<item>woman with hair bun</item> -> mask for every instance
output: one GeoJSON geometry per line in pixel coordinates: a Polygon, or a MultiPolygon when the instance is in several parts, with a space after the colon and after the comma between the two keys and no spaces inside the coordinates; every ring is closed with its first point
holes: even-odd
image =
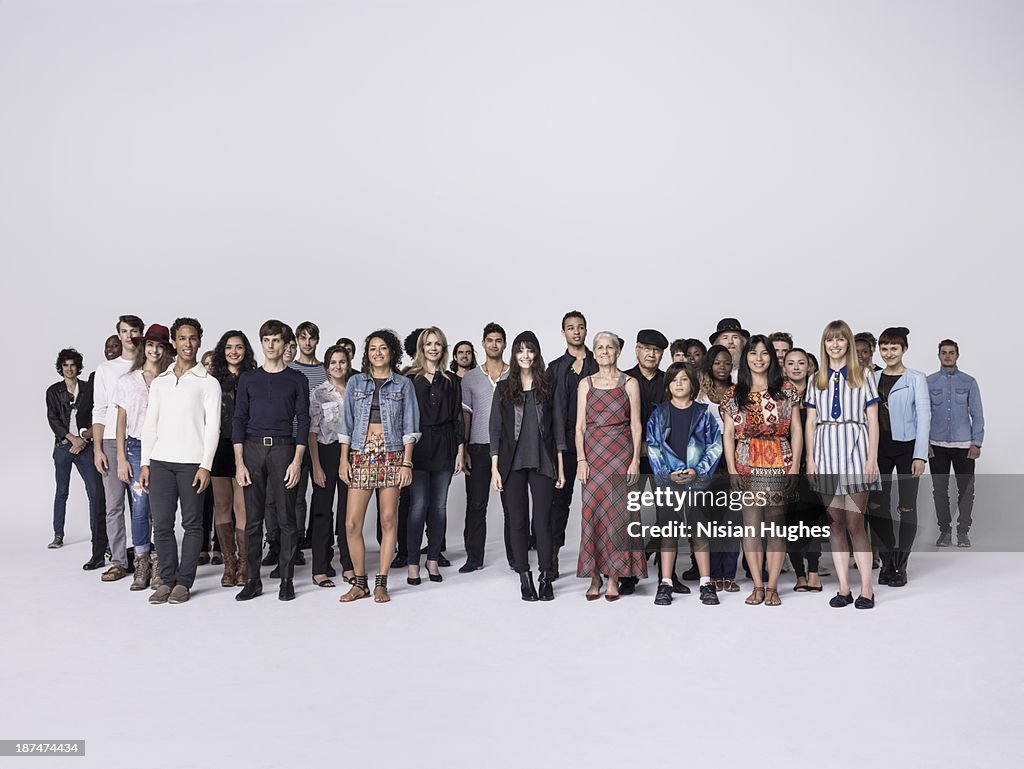
{"type": "Polygon", "coordinates": [[[905,327],[889,327],[878,338],[878,352],[886,366],[874,374],[880,401],[878,415],[879,429],[878,466],[882,479],[882,490],[871,495],[869,523],[878,541],[881,563],[878,582],[893,587],[907,585],[907,566],[917,527],[917,499],[919,480],[925,469],[928,452],[931,418],[929,393],[926,374],[905,366],[903,358],[908,346],[909,330],[905,327]],[[895,469],[897,476],[899,521],[897,538],[891,508],[892,474],[895,469]]]}

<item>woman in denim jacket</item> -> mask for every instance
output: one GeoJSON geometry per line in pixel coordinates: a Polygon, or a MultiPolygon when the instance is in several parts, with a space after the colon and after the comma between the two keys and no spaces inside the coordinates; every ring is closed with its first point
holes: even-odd
{"type": "Polygon", "coordinates": [[[344,603],[367,597],[369,593],[365,564],[365,546],[362,535],[363,523],[370,496],[379,489],[379,514],[382,532],[378,574],[375,581],[374,598],[377,603],[388,602],[387,577],[397,540],[396,518],[400,489],[411,484],[413,446],[419,438],[419,409],[411,380],[397,373],[402,356],[401,344],[393,331],[384,329],[373,332],[365,340],[361,371],[353,376],[347,384],[339,442],[341,446],[340,477],[349,487],[346,511],[346,536],[355,573],[351,590],[339,599],[344,603]]]}
{"type": "Polygon", "coordinates": [[[879,353],[886,366],[874,373],[880,398],[878,464],[882,480],[882,490],[871,495],[869,520],[879,544],[881,567],[878,578],[879,583],[899,588],[907,584],[907,566],[917,527],[917,500],[919,480],[926,466],[931,418],[930,398],[926,374],[904,366],[903,358],[908,346],[909,329],[903,327],[890,327],[879,336],[879,353]],[[894,469],[898,488],[899,525],[897,538],[891,507],[891,495],[894,469]]]}
{"type": "MultiPolygon", "coordinates": [[[[672,363],[665,375],[666,392],[670,400],[655,405],[646,427],[646,440],[651,467],[658,485],[679,484],[691,489],[705,488],[716,469],[722,454],[721,431],[707,404],[693,401],[699,392],[699,379],[696,371],[689,363],[672,363]],[[685,435],[673,433],[673,424],[687,428],[685,435]]],[[[711,568],[708,538],[694,533],[692,539],[700,577],[700,597],[703,604],[713,605],[719,604],[714,583],[710,579],[711,568]]],[[[665,579],[659,584],[655,601],[658,606],[672,603],[672,579],[665,579]]],[[[673,574],[675,549],[663,547],[660,554],[662,574],[673,574]]]]}

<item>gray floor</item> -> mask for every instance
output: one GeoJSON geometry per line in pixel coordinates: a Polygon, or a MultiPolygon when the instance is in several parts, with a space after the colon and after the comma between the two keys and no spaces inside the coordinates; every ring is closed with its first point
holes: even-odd
{"type": "MultiPolygon", "coordinates": [[[[887,766],[988,766],[1021,750],[1019,609],[1020,555],[957,551],[914,554],[908,588],[880,588],[875,611],[831,610],[832,578],[821,595],[792,593],[792,575],[783,575],[782,608],[744,606],[748,583],[716,607],[701,606],[694,595],[681,597],[669,608],[653,606],[653,582],[615,604],[584,601],[585,580],[562,578],[550,605],[520,602],[517,581],[502,565],[500,531],[492,514],[488,569],[467,576],[446,568],[444,583],[411,587],[396,573],[390,605],[337,603],[341,590],[317,589],[304,566],[297,575],[297,600],[287,605],[276,600],[276,582],[266,579],[268,594],[244,606],[219,585],[219,567],[201,567],[190,604],[149,606],[146,593],[129,593],[129,580],[101,585],[98,573],[80,570],[89,550],[81,501],[73,496],[66,547],[49,552],[46,520],[10,519],[5,550],[8,579],[0,651],[5,662],[0,738],[87,740],[87,754],[75,766],[288,767],[312,761],[437,767],[632,766],[640,759],[720,765],[855,767],[885,757],[887,766]]],[[[462,521],[452,517],[450,540],[457,544],[462,521]]],[[[563,571],[570,572],[575,552],[563,556],[563,571]]],[[[461,551],[449,550],[457,567],[461,551]]],[[[42,758],[35,765],[66,760],[42,758]]]]}

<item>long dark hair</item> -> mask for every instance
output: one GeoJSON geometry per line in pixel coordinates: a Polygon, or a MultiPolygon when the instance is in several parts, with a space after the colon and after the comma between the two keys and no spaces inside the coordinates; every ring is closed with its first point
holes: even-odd
{"type": "MultiPolygon", "coordinates": [[[[531,340],[520,340],[519,347],[524,346],[533,352],[535,357],[530,372],[532,376],[534,393],[538,403],[546,402],[549,398],[551,391],[551,385],[543,358],[537,345],[531,340]]],[[[512,350],[510,366],[507,379],[507,384],[502,393],[502,400],[517,405],[523,404],[522,371],[516,357],[517,347],[512,350]]]]}
{"type": "Polygon", "coordinates": [[[242,340],[245,352],[240,367],[239,374],[253,370],[257,367],[253,348],[244,332],[237,330],[229,330],[222,335],[214,348],[211,369],[212,376],[222,385],[228,382],[229,378],[233,376],[230,370],[225,356],[226,344],[230,338],[238,337],[242,340]]]}
{"type": "Polygon", "coordinates": [[[402,344],[395,332],[389,329],[379,329],[366,336],[364,343],[364,350],[361,363],[362,373],[372,378],[372,366],[369,360],[368,349],[370,342],[373,338],[378,338],[385,342],[391,353],[390,367],[393,373],[398,373],[403,354],[402,344]]]}
{"type": "Polygon", "coordinates": [[[769,353],[770,363],[766,373],[768,385],[768,395],[775,400],[783,399],[782,390],[784,382],[784,376],[773,347],[766,336],[759,334],[749,338],[742,351],[737,376],[737,381],[735,391],[735,399],[738,407],[743,408],[747,405],[752,385],[752,375],[747,360],[747,354],[759,344],[763,345],[769,353]]]}

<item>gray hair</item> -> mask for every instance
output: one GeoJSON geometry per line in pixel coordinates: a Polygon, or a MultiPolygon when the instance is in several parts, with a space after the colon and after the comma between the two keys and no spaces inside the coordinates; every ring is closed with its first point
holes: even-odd
{"type": "Polygon", "coordinates": [[[620,354],[622,349],[621,347],[620,338],[615,333],[608,331],[602,331],[595,334],[592,341],[592,346],[596,348],[598,341],[601,337],[609,337],[617,350],[620,354]]]}

